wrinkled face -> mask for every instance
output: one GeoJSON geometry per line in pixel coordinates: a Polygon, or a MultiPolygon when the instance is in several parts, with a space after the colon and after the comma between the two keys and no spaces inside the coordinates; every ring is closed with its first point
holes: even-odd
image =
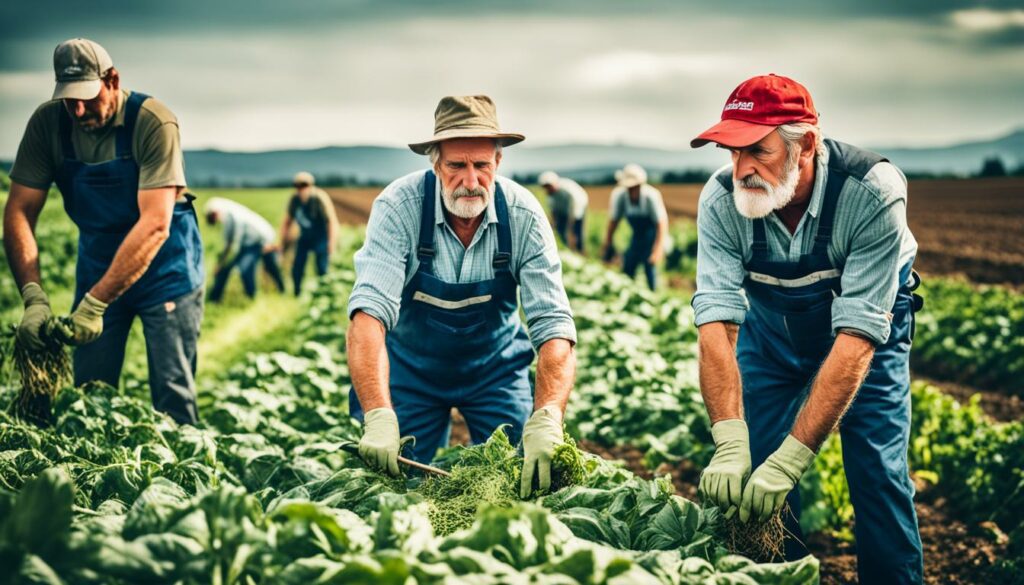
{"type": "Polygon", "coordinates": [[[773,131],[760,141],[745,148],[730,148],[733,163],[734,201],[739,214],[752,219],[764,217],[776,210],[781,209],[790,203],[794,196],[799,178],[798,163],[801,151],[800,146],[795,144],[787,153],[786,143],[778,133],[773,131]]]}
{"type": "Polygon", "coordinates": [[[89,100],[65,99],[63,101],[66,109],[81,130],[85,132],[94,132],[106,126],[113,118],[117,111],[119,100],[119,78],[115,72],[103,79],[99,95],[89,100]]]}
{"type": "Polygon", "coordinates": [[[440,143],[440,155],[434,169],[442,184],[442,199],[447,210],[458,218],[472,219],[481,215],[486,209],[492,197],[496,172],[502,156],[496,150],[496,144],[494,140],[486,138],[449,139],[440,143]]]}

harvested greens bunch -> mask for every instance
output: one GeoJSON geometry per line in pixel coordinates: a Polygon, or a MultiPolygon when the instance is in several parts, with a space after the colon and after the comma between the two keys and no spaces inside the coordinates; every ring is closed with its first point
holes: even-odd
{"type": "Polygon", "coordinates": [[[42,427],[48,426],[51,421],[51,405],[60,389],[72,381],[71,362],[65,347],[73,332],[69,317],[52,317],[45,322],[39,334],[45,346],[39,350],[28,347],[19,341],[12,328],[10,335],[11,353],[12,360],[21,382],[19,394],[11,406],[13,414],[25,420],[42,427]]]}
{"type": "MultiPolygon", "coordinates": [[[[505,433],[499,429],[484,444],[471,447],[457,447],[442,457],[439,463],[450,468],[450,477],[428,477],[414,490],[426,498],[428,505],[428,517],[437,535],[444,536],[472,525],[481,506],[512,507],[519,499],[519,483],[523,461],[505,433]]],[[[583,456],[572,439],[566,434],[565,442],[555,449],[552,467],[552,492],[582,482],[585,475],[583,456]]]]}

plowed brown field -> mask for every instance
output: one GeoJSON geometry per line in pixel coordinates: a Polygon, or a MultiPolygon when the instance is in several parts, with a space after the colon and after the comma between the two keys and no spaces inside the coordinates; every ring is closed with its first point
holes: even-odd
{"type": "MultiPolygon", "coordinates": [[[[911,228],[920,245],[916,267],[922,272],[936,274],[963,274],[975,282],[1024,285],[1024,178],[1001,179],[951,180],[924,180],[910,182],[908,214],[911,228]]],[[[368,217],[371,205],[380,189],[329,189],[342,220],[347,223],[364,223],[368,217]]],[[[695,218],[701,185],[662,185],[661,189],[670,215],[674,218],[695,218]]],[[[607,210],[611,187],[588,187],[592,209],[607,210]]]]}

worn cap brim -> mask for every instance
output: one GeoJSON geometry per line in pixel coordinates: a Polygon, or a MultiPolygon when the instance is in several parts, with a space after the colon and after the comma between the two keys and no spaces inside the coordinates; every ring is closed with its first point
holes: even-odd
{"type": "Polygon", "coordinates": [[[497,133],[490,129],[468,128],[457,128],[438,133],[431,139],[423,142],[408,144],[409,148],[415,153],[423,155],[427,154],[426,149],[431,145],[447,140],[462,138],[488,138],[497,140],[503,147],[517,144],[525,140],[525,136],[520,134],[512,133],[497,133]]]}
{"type": "Polygon", "coordinates": [[[102,84],[102,80],[96,79],[94,80],[86,80],[62,82],[57,83],[52,99],[67,99],[90,100],[98,96],[100,92],[102,84]]]}
{"type": "Polygon", "coordinates": [[[759,124],[733,119],[724,119],[691,141],[691,148],[698,148],[712,142],[728,147],[737,148],[743,148],[751,145],[761,140],[774,130],[777,126],[759,124]]]}

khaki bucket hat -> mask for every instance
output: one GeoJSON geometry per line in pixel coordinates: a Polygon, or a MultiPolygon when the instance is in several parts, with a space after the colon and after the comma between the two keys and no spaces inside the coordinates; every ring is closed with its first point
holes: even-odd
{"type": "Polygon", "coordinates": [[[526,136],[515,133],[503,133],[499,127],[494,103],[489,96],[477,95],[479,96],[447,96],[441,99],[435,111],[435,128],[433,138],[422,142],[409,144],[410,149],[418,154],[426,154],[428,146],[446,140],[460,138],[494,138],[503,146],[509,146],[524,141],[526,136]]]}

